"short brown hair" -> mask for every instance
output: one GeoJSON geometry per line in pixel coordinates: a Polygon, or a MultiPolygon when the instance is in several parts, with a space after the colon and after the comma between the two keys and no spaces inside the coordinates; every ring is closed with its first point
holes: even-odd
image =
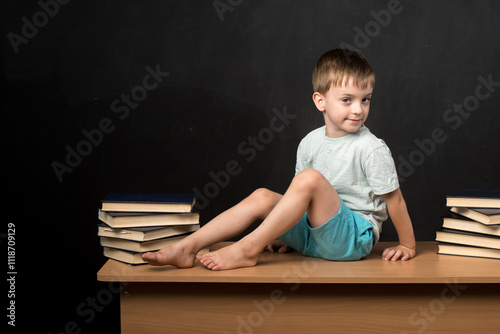
{"type": "Polygon", "coordinates": [[[359,88],[364,89],[369,86],[373,86],[375,82],[375,75],[373,69],[363,55],[357,52],[345,49],[334,49],[327,52],[320,56],[313,71],[312,81],[314,91],[325,95],[331,87],[335,87],[348,84],[349,79],[353,79],[354,84],[359,88]]]}

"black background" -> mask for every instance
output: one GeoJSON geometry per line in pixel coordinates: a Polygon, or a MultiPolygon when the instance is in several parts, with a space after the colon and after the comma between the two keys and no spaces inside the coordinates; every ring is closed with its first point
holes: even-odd
{"type": "MultiPolygon", "coordinates": [[[[312,102],[311,71],[320,53],[343,45],[363,51],[374,68],[377,80],[367,126],[390,147],[402,178],[401,186],[414,226],[417,240],[433,240],[446,211],[444,195],[460,187],[500,188],[499,164],[500,102],[500,6],[498,1],[401,1],[387,17],[389,1],[219,1],[228,7],[216,9],[213,1],[72,1],[52,8],[50,17],[37,2],[9,1],[2,12],[3,99],[3,144],[7,202],[3,209],[5,215],[2,247],[7,244],[7,223],[16,224],[16,329],[34,325],[39,333],[61,333],[71,321],[83,333],[119,333],[119,310],[117,293],[94,309],[88,300],[108,296],[109,284],[96,281],[96,273],[105,262],[97,235],[97,213],[102,196],[111,191],[162,192],[189,192],[197,189],[208,198],[200,213],[202,225],[260,186],[283,192],[294,174],[295,152],[300,139],[323,122],[312,102]],[[165,73],[158,85],[125,116],[112,107],[115,100],[123,108],[122,95],[139,92],[150,67],[165,73]],[[210,172],[221,173],[230,161],[238,162],[239,174],[231,176],[227,185],[215,187],[210,172]],[[53,163],[65,164],[68,147],[86,152],[72,168],[58,177],[53,163]],[[103,134],[96,145],[85,146],[85,131],[91,132],[108,118],[113,130],[103,134]],[[277,111],[295,116],[280,131],[264,137],[277,111]],[[250,155],[251,138],[260,135],[267,141],[250,155]],[[39,23],[36,34],[25,27],[27,21],[39,23]],[[481,78],[497,83],[488,91],[481,78]],[[11,36],[23,37],[23,32],[34,35],[21,42],[11,36]],[[440,142],[430,139],[435,131],[442,133],[440,142]],[[462,105],[463,115],[452,111],[462,105]],[[421,149],[417,143],[428,143],[421,149]]],[[[381,241],[397,241],[397,234],[389,221],[385,223],[381,241]]]]}

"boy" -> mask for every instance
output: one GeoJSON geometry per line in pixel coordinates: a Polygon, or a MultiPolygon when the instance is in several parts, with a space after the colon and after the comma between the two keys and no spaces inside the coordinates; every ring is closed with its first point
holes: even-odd
{"type": "Polygon", "coordinates": [[[358,260],[369,254],[373,246],[379,239],[382,222],[390,215],[399,236],[399,245],[385,249],[382,255],[383,260],[406,260],[414,257],[416,245],[411,221],[399,185],[394,163],[389,150],[383,141],[377,138],[363,125],[369,113],[369,107],[375,80],[373,69],[361,54],[352,51],[335,49],[327,52],[320,57],[313,72],[313,100],[317,108],[324,115],[325,125],[311,132],[301,141],[297,153],[296,174],[284,196],[266,189],[258,189],[238,204],[219,215],[194,233],[175,244],[157,252],[143,254],[143,259],[152,265],[162,265],[169,264],[181,268],[193,266],[195,258],[210,270],[223,270],[256,265],[260,253],[264,250],[283,252],[293,248],[304,255],[339,261],[358,260]],[[235,243],[216,251],[196,255],[200,249],[240,234],[257,219],[264,219],[259,227],[235,243]]]}

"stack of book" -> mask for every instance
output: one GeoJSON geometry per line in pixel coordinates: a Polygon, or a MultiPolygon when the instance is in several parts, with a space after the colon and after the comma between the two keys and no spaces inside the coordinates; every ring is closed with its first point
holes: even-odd
{"type": "Polygon", "coordinates": [[[142,254],[147,252],[156,251],[181,239],[200,228],[199,219],[199,213],[192,212],[195,202],[195,194],[130,193],[118,193],[114,192],[106,195],[101,201],[102,208],[98,210],[98,217],[101,222],[98,226],[98,233],[105,257],[134,265],[146,263],[142,260],[142,254]]]}
{"type": "Polygon", "coordinates": [[[442,254],[475,257],[500,259],[500,190],[470,189],[462,189],[451,194],[446,197],[446,204],[449,208],[449,212],[443,219],[443,227],[436,232],[436,240],[438,243],[438,254],[442,254]]]}

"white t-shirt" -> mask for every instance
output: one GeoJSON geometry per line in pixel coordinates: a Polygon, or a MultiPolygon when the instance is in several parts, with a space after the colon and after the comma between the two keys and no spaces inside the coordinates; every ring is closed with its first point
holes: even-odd
{"type": "Polygon", "coordinates": [[[324,177],[328,179],[346,205],[352,210],[370,222],[373,226],[373,233],[376,239],[379,239],[383,221],[388,218],[387,207],[380,195],[389,193],[399,188],[398,178],[393,158],[390,151],[385,142],[372,134],[367,127],[363,126],[358,131],[339,138],[328,138],[325,133],[326,126],[323,126],[310,132],[300,143],[297,151],[296,174],[307,168],[312,168],[322,173],[324,177]]]}

